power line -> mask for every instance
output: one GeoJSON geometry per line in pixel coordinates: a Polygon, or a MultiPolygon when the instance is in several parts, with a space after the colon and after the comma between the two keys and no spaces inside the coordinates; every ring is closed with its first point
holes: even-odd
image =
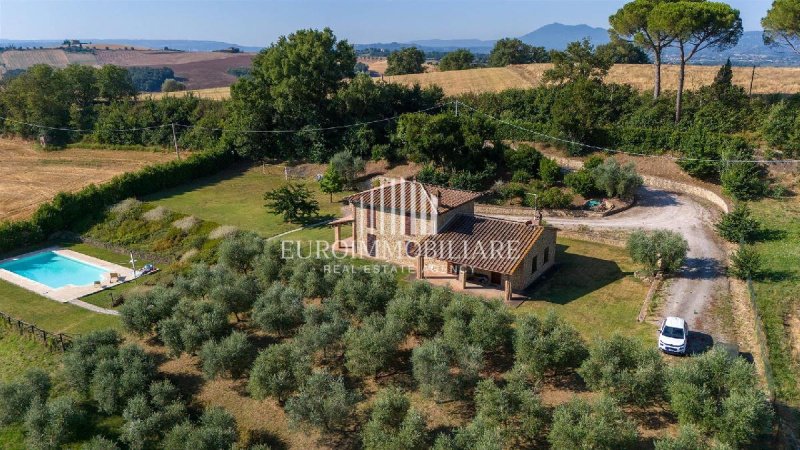
{"type": "Polygon", "coordinates": [[[675,161],[712,162],[741,163],[754,163],[775,164],[798,163],[800,159],[768,160],[744,159],[711,159],[680,157],[669,155],[656,155],[636,152],[632,152],[587,144],[550,135],[507,121],[483,112],[476,108],[455,99],[454,103],[458,104],[470,110],[500,123],[525,131],[552,141],[560,142],[565,144],[574,145],[595,150],[626,155],[653,158],[663,158],[675,161]]]}

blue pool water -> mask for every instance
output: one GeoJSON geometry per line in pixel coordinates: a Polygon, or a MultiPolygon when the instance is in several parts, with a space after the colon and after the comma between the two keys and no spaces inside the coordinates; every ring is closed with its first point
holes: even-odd
{"type": "Polygon", "coordinates": [[[51,251],[46,251],[0,264],[0,268],[45,285],[53,289],[71,285],[79,286],[92,284],[96,281],[101,281],[101,276],[109,271],[74,259],[63,256],[51,251]]]}

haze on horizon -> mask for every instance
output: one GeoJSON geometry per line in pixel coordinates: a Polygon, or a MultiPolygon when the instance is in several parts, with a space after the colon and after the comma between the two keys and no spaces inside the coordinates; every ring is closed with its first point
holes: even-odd
{"type": "MultiPolygon", "coordinates": [[[[495,39],[508,36],[520,36],[552,22],[608,27],[607,17],[624,4],[625,0],[309,0],[196,0],[0,0],[0,39],[43,40],[71,38],[92,39],[180,39],[224,41],[246,46],[266,46],[280,36],[301,28],[332,28],[338,37],[357,43],[404,41],[428,39],[495,39]]],[[[771,4],[771,0],[729,0],[729,4],[741,10],[745,30],[760,30],[760,20],[771,4]]]]}

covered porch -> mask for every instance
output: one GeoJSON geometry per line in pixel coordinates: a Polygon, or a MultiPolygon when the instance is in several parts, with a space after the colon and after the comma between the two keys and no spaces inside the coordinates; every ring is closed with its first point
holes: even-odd
{"type": "Polygon", "coordinates": [[[329,222],[328,225],[332,227],[334,231],[333,250],[353,254],[355,253],[355,238],[354,217],[350,215],[329,222]],[[351,236],[342,239],[342,227],[348,225],[352,227],[352,232],[351,236]]]}
{"type": "Polygon", "coordinates": [[[500,297],[506,302],[511,303],[528,299],[523,295],[513,293],[511,285],[511,275],[462,265],[447,261],[434,259],[426,264],[426,258],[422,255],[418,255],[415,266],[417,279],[424,280],[439,286],[448,286],[454,290],[493,299],[500,297]]]}

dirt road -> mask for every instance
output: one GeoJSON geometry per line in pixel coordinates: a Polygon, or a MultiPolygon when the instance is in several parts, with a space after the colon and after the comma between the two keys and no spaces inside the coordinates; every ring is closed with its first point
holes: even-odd
{"type": "Polygon", "coordinates": [[[645,187],[637,194],[638,202],[636,206],[626,211],[604,218],[573,218],[547,217],[546,221],[553,225],[567,228],[583,225],[598,229],[620,230],[647,229],[668,229],[681,233],[690,245],[684,268],[670,280],[665,315],[684,317],[688,322],[691,330],[707,334],[716,340],[720,337],[712,330],[713,321],[707,319],[706,311],[715,297],[726,293],[729,289],[723,270],[726,252],[716,238],[712,223],[716,220],[716,213],[686,195],[672,193],[645,187]]]}

